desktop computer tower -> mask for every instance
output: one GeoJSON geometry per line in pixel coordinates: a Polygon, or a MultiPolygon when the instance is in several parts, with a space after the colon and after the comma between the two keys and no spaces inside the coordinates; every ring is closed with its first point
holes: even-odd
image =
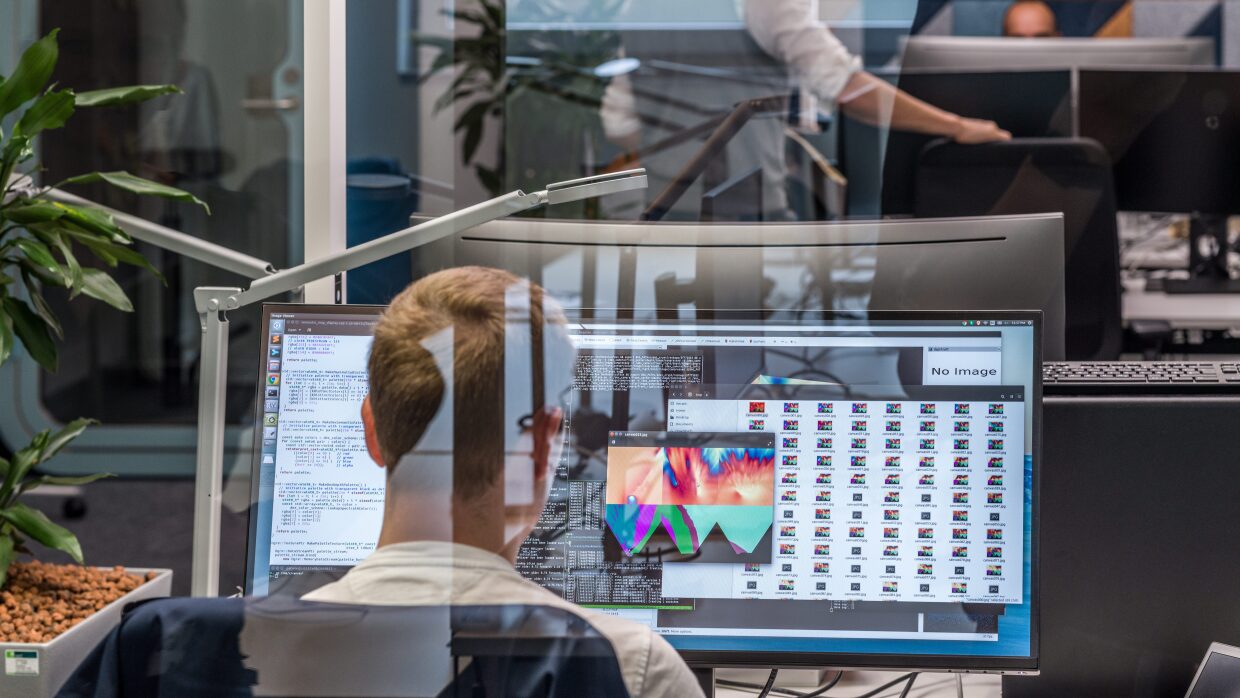
{"type": "Polygon", "coordinates": [[[1156,696],[1183,695],[1204,652],[1212,641],[1240,645],[1240,428],[1240,397],[1056,397],[1044,399],[1043,458],[1041,497],[1041,676],[1003,678],[1003,696],[1156,696]]]}

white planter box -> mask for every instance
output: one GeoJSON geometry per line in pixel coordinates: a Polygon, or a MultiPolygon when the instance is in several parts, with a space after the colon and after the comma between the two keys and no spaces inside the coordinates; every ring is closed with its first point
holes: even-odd
{"type": "Polygon", "coordinates": [[[0,643],[0,653],[3,657],[4,664],[0,678],[0,698],[49,698],[57,692],[76,668],[119,622],[124,606],[129,603],[151,598],[166,597],[171,593],[172,571],[164,569],[126,568],[127,572],[143,576],[150,571],[155,571],[157,576],[108,605],[68,631],[45,643],[0,643]]]}

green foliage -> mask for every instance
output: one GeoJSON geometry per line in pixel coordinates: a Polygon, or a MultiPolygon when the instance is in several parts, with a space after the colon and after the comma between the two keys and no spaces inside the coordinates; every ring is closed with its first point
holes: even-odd
{"type": "Polygon", "coordinates": [[[35,469],[53,457],[84,431],[94,420],[78,419],[57,432],[43,431],[36,435],[29,445],[17,452],[11,460],[0,459],[0,561],[0,587],[3,587],[10,562],[17,553],[30,553],[25,542],[32,539],[48,547],[65,552],[80,564],[83,560],[81,548],[76,538],[71,532],[52,522],[44,514],[18,501],[22,495],[42,485],[84,485],[111,475],[103,474],[75,477],[64,477],[36,474],[35,469]]]}
{"type": "MultiPolygon", "coordinates": [[[[563,135],[581,127],[580,122],[582,113],[592,123],[597,121],[597,111],[607,83],[590,72],[594,67],[618,56],[619,38],[612,32],[583,31],[557,32],[558,40],[538,36],[517,49],[519,56],[508,56],[513,49],[506,34],[505,6],[502,0],[479,0],[449,14],[456,20],[471,28],[452,37],[413,33],[413,43],[438,50],[427,72],[419,77],[420,82],[448,69],[456,76],[433,105],[436,112],[456,106],[458,114],[453,130],[462,134],[461,154],[464,164],[473,164],[476,176],[492,195],[498,195],[504,186],[504,162],[492,168],[473,161],[483,137],[488,119],[502,117],[510,103],[532,93],[555,100],[549,111],[541,116],[556,124],[555,129],[563,135]]],[[[581,17],[582,8],[576,7],[571,13],[558,2],[545,2],[522,10],[537,15],[534,20],[557,21],[569,16],[584,21],[604,21],[615,16],[624,0],[598,0],[585,9],[589,16],[581,17]]],[[[579,171],[567,170],[562,178],[581,176],[579,171]]]]}
{"type": "MultiPolygon", "coordinates": [[[[0,129],[0,366],[6,362],[18,342],[43,369],[54,373],[58,363],[57,341],[64,332],[44,294],[48,287],[62,289],[71,298],[84,295],[127,313],[134,309],[130,300],[107,270],[124,263],[159,274],[132,246],[132,239],[105,209],[60,203],[47,198],[48,189],[34,185],[35,139],[64,126],[77,109],[127,105],[182,91],[174,85],[138,85],[76,93],[49,83],[58,59],[57,29],[29,46],[8,78],[0,77],[0,120],[16,113],[14,126],[7,135],[0,129]],[[80,253],[94,258],[103,268],[82,262],[80,253]]],[[[40,485],[83,485],[108,475],[97,475],[69,478],[35,474],[36,468],[54,456],[91,424],[90,420],[76,420],[58,432],[43,431],[9,461],[0,459],[0,588],[4,583],[9,564],[17,553],[28,553],[25,543],[28,539],[65,552],[80,564],[82,553],[76,537],[18,499],[40,485]]],[[[89,173],[68,178],[57,186],[102,182],[137,195],[162,197],[208,207],[188,192],[119,171],[89,173]]]]}

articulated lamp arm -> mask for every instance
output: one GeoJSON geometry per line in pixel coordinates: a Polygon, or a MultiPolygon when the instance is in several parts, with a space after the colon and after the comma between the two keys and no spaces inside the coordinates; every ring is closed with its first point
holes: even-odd
{"type": "Polygon", "coordinates": [[[195,304],[201,318],[202,342],[200,366],[192,579],[193,596],[215,596],[218,592],[220,512],[224,451],[224,396],[227,372],[228,312],[301,287],[310,282],[344,272],[393,255],[406,252],[482,224],[541,206],[645,188],[648,182],[643,168],[551,184],[544,190],[528,194],[518,190],[365,243],[342,252],[256,278],[248,289],[211,287],[195,288],[195,304]]]}

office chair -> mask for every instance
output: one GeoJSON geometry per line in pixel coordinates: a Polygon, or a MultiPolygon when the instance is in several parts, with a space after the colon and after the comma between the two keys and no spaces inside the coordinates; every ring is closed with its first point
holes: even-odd
{"type": "Polygon", "coordinates": [[[127,608],[119,626],[84,660],[57,695],[62,698],[121,695],[162,697],[281,695],[286,696],[425,696],[482,698],[515,695],[565,698],[583,695],[628,697],[612,644],[582,618],[564,609],[537,605],[454,606],[375,606],[306,602],[287,595],[260,598],[173,598],[153,600],[127,608]]]}
{"type": "Polygon", "coordinates": [[[1118,357],[1123,341],[1116,205],[1109,157],[1095,140],[1070,138],[1014,139],[1010,142],[967,146],[940,140],[928,144],[917,162],[914,211],[917,217],[941,217],[1064,212],[1065,228],[1066,355],[1069,360],[1111,360],[1118,357]]]}

